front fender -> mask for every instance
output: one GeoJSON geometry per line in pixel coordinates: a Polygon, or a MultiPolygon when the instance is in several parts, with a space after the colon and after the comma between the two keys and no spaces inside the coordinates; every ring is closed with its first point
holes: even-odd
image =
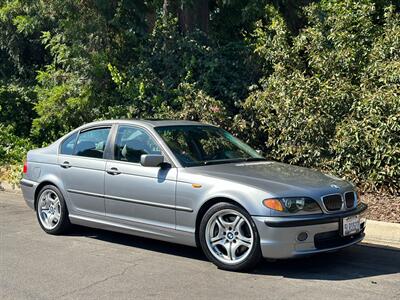
{"type": "Polygon", "coordinates": [[[176,191],[176,206],[187,208],[187,211],[176,211],[176,229],[194,233],[196,229],[196,219],[202,207],[211,201],[213,201],[217,198],[225,198],[237,203],[245,209],[250,215],[265,216],[270,216],[270,210],[262,205],[262,201],[272,196],[266,192],[256,188],[216,178],[210,179],[210,177],[196,176],[192,176],[189,181],[178,181],[176,191]]]}

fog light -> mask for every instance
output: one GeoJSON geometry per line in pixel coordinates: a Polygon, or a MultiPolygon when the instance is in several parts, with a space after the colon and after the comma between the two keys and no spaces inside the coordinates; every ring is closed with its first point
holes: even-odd
{"type": "Polygon", "coordinates": [[[308,238],[308,234],[306,232],[303,232],[299,233],[297,237],[298,241],[302,241],[301,242],[306,240],[308,238]]]}

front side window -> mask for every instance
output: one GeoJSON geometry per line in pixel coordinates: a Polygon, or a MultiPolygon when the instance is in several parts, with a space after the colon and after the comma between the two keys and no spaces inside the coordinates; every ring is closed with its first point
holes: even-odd
{"type": "Polygon", "coordinates": [[[140,128],[129,126],[119,126],[116,138],[115,145],[115,159],[121,161],[131,162],[135,163],[139,163],[142,154],[161,154],[161,151],[157,144],[151,136],[144,130],[140,128]]]}
{"type": "Polygon", "coordinates": [[[241,161],[260,160],[266,160],[249,146],[222,129],[216,127],[203,125],[197,126],[174,126],[156,127],[155,129],[166,143],[177,158],[184,167],[221,163],[225,163],[241,161]]]}
{"type": "Polygon", "coordinates": [[[76,140],[77,134],[78,133],[75,133],[73,134],[63,141],[62,146],[61,144],[60,154],[68,155],[72,155],[73,153],[74,148],[76,140]]]}
{"type": "Polygon", "coordinates": [[[108,137],[109,131],[110,133],[110,128],[98,128],[96,129],[88,130],[80,133],[78,137],[77,143],[75,147],[74,155],[87,157],[98,158],[103,158],[103,156],[108,137]]]}

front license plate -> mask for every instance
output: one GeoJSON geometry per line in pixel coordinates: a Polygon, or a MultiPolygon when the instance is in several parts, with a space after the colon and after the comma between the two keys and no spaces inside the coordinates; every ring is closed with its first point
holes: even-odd
{"type": "Polygon", "coordinates": [[[343,236],[347,236],[360,232],[360,216],[358,215],[354,215],[356,216],[350,216],[342,219],[342,234],[343,236]]]}

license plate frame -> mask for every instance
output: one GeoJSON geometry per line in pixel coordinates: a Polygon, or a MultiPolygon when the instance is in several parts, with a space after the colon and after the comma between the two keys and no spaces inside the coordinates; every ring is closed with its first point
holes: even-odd
{"type": "Polygon", "coordinates": [[[361,230],[361,216],[359,215],[355,215],[346,217],[340,219],[340,235],[344,237],[353,235],[359,233],[361,230]]]}

